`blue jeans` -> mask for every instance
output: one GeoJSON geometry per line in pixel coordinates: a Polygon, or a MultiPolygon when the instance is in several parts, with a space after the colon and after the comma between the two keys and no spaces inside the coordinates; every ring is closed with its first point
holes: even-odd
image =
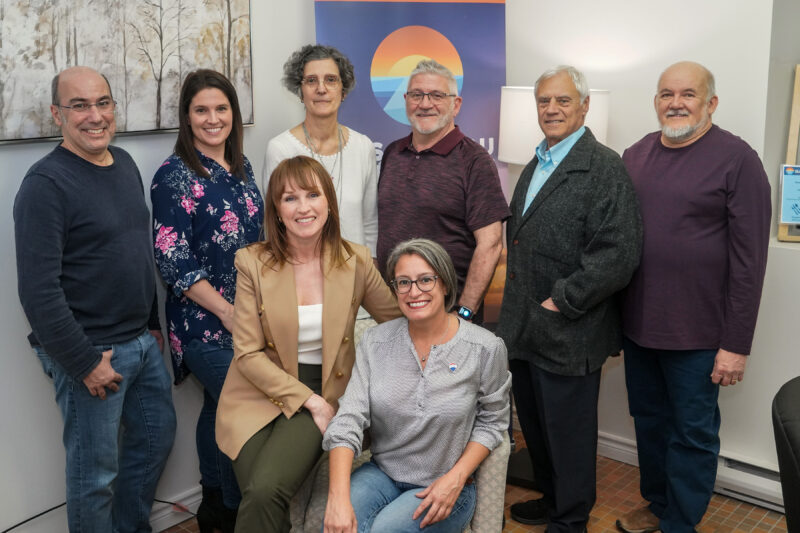
{"type": "Polygon", "coordinates": [[[171,381],[155,338],[146,332],[131,340],[107,346],[97,346],[102,351],[112,349],[111,365],[123,378],[116,393],[108,390],[105,401],[90,394],[83,382],[72,378],[39,347],[35,350],[47,375],[53,379],[56,399],[64,421],[63,440],[66,451],[66,479],[68,524],[71,533],[121,533],[150,532],[150,513],[158,481],[172,446],[175,434],[176,420],[171,394],[171,381]]]}
{"type": "Polygon", "coordinates": [[[236,509],[242,499],[230,459],[221,452],[216,444],[215,427],[217,404],[233,355],[233,350],[222,348],[195,339],[184,348],[184,360],[187,366],[204,387],[204,402],[198,420],[196,430],[196,442],[202,486],[221,489],[225,506],[230,509],[236,509]]]}
{"type": "Polygon", "coordinates": [[[681,533],[693,531],[704,515],[711,497],[716,477],[720,443],[718,433],[720,425],[720,413],[717,405],[719,386],[712,383],[710,378],[717,350],[660,350],[644,348],[625,338],[623,342],[625,357],[625,370],[630,412],[634,419],[639,459],[641,495],[650,503],[650,509],[660,520],[660,528],[663,533],[681,533]]]}
{"type": "MultiPolygon", "coordinates": [[[[412,515],[422,500],[415,495],[426,487],[394,481],[382,471],[374,462],[370,461],[357,469],[353,474],[351,480],[351,501],[355,512],[358,525],[358,533],[419,533],[421,523],[427,513],[427,509],[417,520],[412,520],[412,515]]],[[[471,519],[474,512],[476,501],[476,490],[473,482],[464,486],[449,516],[445,519],[425,527],[424,531],[431,533],[461,533],[471,519]]]]}

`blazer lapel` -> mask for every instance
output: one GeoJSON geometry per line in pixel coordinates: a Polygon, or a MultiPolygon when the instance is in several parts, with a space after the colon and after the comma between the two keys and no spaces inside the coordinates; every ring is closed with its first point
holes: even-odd
{"type": "Polygon", "coordinates": [[[272,338],[266,340],[273,342],[283,365],[284,370],[293,376],[297,376],[297,350],[298,328],[297,298],[295,289],[294,272],[291,264],[286,263],[281,267],[272,267],[280,270],[273,270],[266,267],[265,275],[261,276],[261,292],[264,311],[269,329],[272,338]]]}
{"type": "Polygon", "coordinates": [[[577,170],[588,170],[591,163],[591,158],[596,140],[588,127],[578,140],[561,163],[546,181],[521,219],[520,225],[524,224],[528,219],[546,200],[560,185],[570,177],[570,173],[577,170]]]}
{"type": "Polygon", "coordinates": [[[329,377],[340,349],[350,315],[349,311],[354,293],[356,265],[356,257],[355,252],[348,258],[344,266],[336,268],[330,268],[331,261],[330,253],[326,251],[324,264],[322,335],[322,384],[326,383],[329,377]]]}

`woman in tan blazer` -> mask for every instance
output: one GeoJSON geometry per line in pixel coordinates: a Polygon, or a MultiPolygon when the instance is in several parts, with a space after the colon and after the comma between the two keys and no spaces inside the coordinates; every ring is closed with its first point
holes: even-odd
{"type": "Polygon", "coordinates": [[[322,434],[333,416],[350,377],[356,355],[352,338],[358,306],[363,305],[379,323],[400,315],[396,300],[374,265],[368,249],[340,239],[339,216],[332,181],[323,167],[312,158],[300,156],[282,161],[271,176],[266,196],[264,226],[270,239],[238,251],[235,262],[238,274],[234,316],[234,356],[221,394],[217,413],[216,436],[220,449],[234,461],[234,469],[243,495],[236,526],[236,532],[289,532],[288,503],[321,454],[322,434]]]}

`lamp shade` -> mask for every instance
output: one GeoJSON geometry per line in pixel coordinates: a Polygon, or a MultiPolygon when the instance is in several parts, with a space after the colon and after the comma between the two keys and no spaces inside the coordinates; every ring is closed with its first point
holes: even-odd
{"type": "MultiPolygon", "coordinates": [[[[545,138],[538,124],[538,115],[536,101],[533,87],[513,86],[502,86],[501,91],[501,100],[498,151],[498,159],[503,162],[523,165],[528,163],[534,155],[536,146],[545,138]]],[[[590,92],[590,105],[585,124],[593,133],[599,142],[606,144],[608,126],[610,95],[608,90],[592,90],[590,92]]]]}
{"type": "Polygon", "coordinates": [[[596,139],[602,144],[606,144],[607,140],[610,100],[610,91],[590,89],[590,106],[585,121],[585,125],[590,128],[596,139]]]}
{"type": "Polygon", "coordinates": [[[536,147],[544,137],[538,125],[537,107],[533,87],[509,86],[502,86],[501,91],[500,120],[498,146],[498,159],[503,162],[523,165],[528,163],[533,156],[536,147]]]}

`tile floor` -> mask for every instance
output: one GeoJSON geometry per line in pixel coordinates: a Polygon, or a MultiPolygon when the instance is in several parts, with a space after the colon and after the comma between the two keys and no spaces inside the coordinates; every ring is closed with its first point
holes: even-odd
{"type": "MultiPolygon", "coordinates": [[[[588,529],[589,533],[616,532],[615,521],[617,516],[640,506],[642,501],[638,491],[639,475],[637,467],[598,456],[597,501],[592,512],[588,529]]],[[[733,499],[715,494],[712,499],[708,511],[698,529],[698,533],[739,533],[762,532],[787,532],[785,518],[782,514],[733,499]]],[[[508,508],[511,504],[540,496],[537,492],[509,485],[506,489],[506,525],[503,533],[544,532],[546,526],[528,526],[517,523],[510,519],[508,508]]],[[[164,533],[198,533],[197,523],[193,518],[169,529],[164,533]]]]}

